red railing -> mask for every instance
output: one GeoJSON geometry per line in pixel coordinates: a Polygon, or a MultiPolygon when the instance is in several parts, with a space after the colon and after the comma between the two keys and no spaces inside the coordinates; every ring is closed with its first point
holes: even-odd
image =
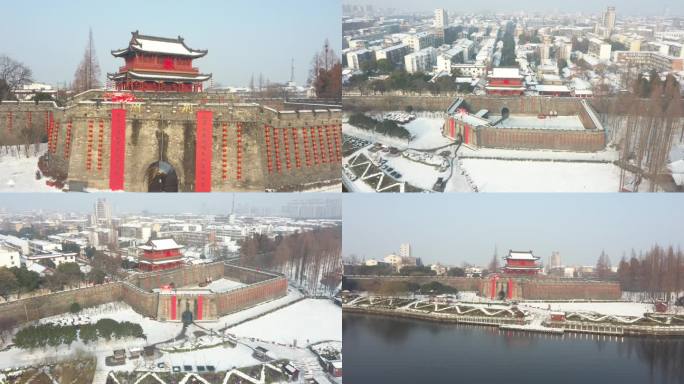
{"type": "Polygon", "coordinates": [[[177,66],[172,69],[165,68],[163,63],[148,64],[135,63],[137,64],[127,65],[119,67],[119,72],[124,72],[130,70],[151,70],[167,72],[199,73],[198,67],[193,67],[177,66]]]}

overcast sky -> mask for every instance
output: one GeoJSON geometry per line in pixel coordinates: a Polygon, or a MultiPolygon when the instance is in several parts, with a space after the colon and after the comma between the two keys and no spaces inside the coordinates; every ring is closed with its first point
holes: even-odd
{"type": "Polygon", "coordinates": [[[103,82],[107,72],[116,72],[123,60],[112,56],[109,51],[126,47],[131,37],[130,32],[138,30],[142,33],[170,37],[183,36],[187,45],[196,49],[209,49],[208,56],[194,61],[203,73],[213,73],[214,80],[224,85],[247,86],[252,73],[257,77],[260,72],[272,81],[288,81],[290,77],[291,59],[295,60],[295,81],[299,84],[305,83],[313,55],[322,47],[326,37],[338,53],[341,48],[341,6],[339,0],[297,0],[293,2],[277,0],[204,0],[200,1],[154,0],[128,0],[106,1],[74,0],[45,1],[39,0],[7,0],[2,3],[0,29],[0,52],[26,64],[33,70],[36,81],[54,84],[72,81],[75,70],[83,56],[88,36],[88,28],[92,27],[97,54],[102,71],[103,82]]]}
{"type": "Polygon", "coordinates": [[[501,11],[554,12],[558,13],[571,12],[600,13],[609,5],[616,6],[618,17],[622,14],[629,15],[663,15],[666,10],[672,15],[684,15],[684,2],[680,0],[655,0],[651,1],[635,0],[615,0],[607,2],[588,0],[577,0],[573,1],[559,0],[490,0],[470,2],[446,0],[344,0],[342,4],[371,5],[377,8],[394,8],[399,10],[418,11],[431,11],[437,8],[444,8],[462,13],[480,11],[501,11]]]}
{"type": "Polygon", "coordinates": [[[223,193],[216,192],[212,193],[180,193],[176,194],[136,193],[68,193],[59,194],[51,193],[0,193],[0,210],[11,212],[33,210],[37,209],[55,212],[92,212],[94,202],[99,198],[106,198],[111,204],[115,213],[136,213],[145,210],[156,213],[229,214],[231,209],[233,196],[235,196],[235,204],[236,208],[242,204],[249,204],[249,206],[270,208],[274,214],[279,214],[281,207],[287,203],[295,200],[316,199],[341,199],[340,195],[333,193],[223,193]]]}
{"type": "Polygon", "coordinates": [[[594,264],[604,248],[615,266],[625,250],[629,256],[630,249],[646,250],[656,243],[663,245],[684,246],[684,194],[518,194],[512,193],[446,194],[344,194],[343,199],[343,256],[355,255],[367,258],[380,258],[391,252],[398,252],[400,242],[410,242],[414,256],[421,257],[426,264],[436,262],[459,266],[465,261],[485,266],[490,262],[496,245],[500,257],[509,250],[531,250],[546,263],[552,251],[559,251],[564,264],[594,264]]]}

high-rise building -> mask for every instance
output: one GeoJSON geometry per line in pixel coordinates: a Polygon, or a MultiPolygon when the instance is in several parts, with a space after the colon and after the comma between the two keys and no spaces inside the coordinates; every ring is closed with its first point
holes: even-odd
{"type": "Polygon", "coordinates": [[[549,267],[553,269],[553,268],[557,268],[561,267],[561,258],[559,252],[554,251],[551,256],[550,263],[549,267]]]}
{"type": "Polygon", "coordinates": [[[96,200],[98,201],[95,203],[94,212],[94,217],[95,221],[94,224],[99,224],[97,223],[103,222],[107,224],[111,223],[112,214],[111,207],[105,198],[96,200]]]}
{"type": "Polygon", "coordinates": [[[448,15],[446,10],[444,9],[436,9],[434,12],[434,26],[437,28],[441,28],[441,29],[445,28],[448,24],[448,15]]]}
{"type": "Polygon", "coordinates": [[[399,256],[402,257],[411,257],[411,250],[410,243],[404,243],[400,245],[399,256]]]}
{"type": "Polygon", "coordinates": [[[610,31],[613,31],[615,27],[616,15],[615,7],[613,6],[609,6],[606,11],[603,15],[603,27],[610,31]]]}

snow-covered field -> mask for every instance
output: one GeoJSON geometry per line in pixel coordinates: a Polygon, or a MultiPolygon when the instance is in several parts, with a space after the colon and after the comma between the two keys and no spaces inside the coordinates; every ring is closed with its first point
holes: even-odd
{"type": "Polygon", "coordinates": [[[77,315],[65,314],[42,319],[40,323],[53,322],[60,320],[86,322],[94,323],[103,318],[108,318],[118,321],[128,321],[140,324],[148,339],[130,339],[106,341],[101,340],[96,343],[84,344],[80,341],[74,343],[68,347],[63,345],[56,348],[48,348],[31,351],[14,348],[0,352],[0,369],[5,368],[35,364],[38,362],[64,358],[79,351],[94,353],[98,359],[98,366],[104,366],[104,358],[112,353],[113,349],[137,347],[141,347],[159,342],[175,337],[182,329],[182,323],[159,322],[143,316],[134,311],[131,307],[124,303],[110,303],[86,309],[77,315]]]}
{"type": "Polygon", "coordinates": [[[590,312],[594,312],[606,315],[641,316],[647,312],[653,312],[653,305],[646,303],[624,302],[565,302],[561,303],[555,302],[521,302],[519,305],[523,308],[527,307],[545,310],[558,311],[562,311],[567,312],[571,311],[590,312]]]}
{"type": "Polygon", "coordinates": [[[462,159],[462,165],[480,191],[491,192],[617,192],[619,187],[619,168],[613,164],[605,163],[580,163],[536,161],[495,160],[487,159],[462,159]]]}
{"type": "Polygon", "coordinates": [[[297,346],[302,346],[319,341],[328,340],[342,340],[342,309],[329,300],[321,299],[307,299],[252,321],[246,322],[227,331],[238,336],[249,336],[289,344],[296,340],[297,346]]]}
{"type": "Polygon", "coordinates": [[[462,145],[458,153],[460,158],[479,158],[518,159],[531,160],[535,159],[544,160],[588,161],[603,162],[611,162],[619,159],[619,153],[613,149],[606,149],[602,151],[594,152],[579,152],[563,151],[541,150],[522,150],[494,148],[481,148],[473,149],[462,145]]]}
{"type": "Polygon", "coordinates": [[[450,171],[440,172],[436,167],[412,161],[402,156],[394,157],[386,156],[387,164],[402,175],[401,181],[405,181],[415,186],[423,189],[432,190],[433,187],[438,177],[448,177],[450,171]]]}
{"type": "MultiPolygon", "coordinates": [[[[22,148],[19,155],[6,153],[9,149],[5,147],[0,147],[0,192],[58,192],[61,190],[45,185],[46,177],[36,181],[35,175],[38,168],[38,158],[47,151],[47,144],[42,144],[36,156],[32,146],[28,157],[25,156],[22,148]]],[[[21,147],[15,146],[11,150],[12,153],[21,147]]]]}
{"type": "Polygon", "coordinates": [[[207,290],[212,292],[219,293],[225,292],[239,288],[245,286],[243,283],[223,278],[215,280],[210,283],[204,287],[195,286],[183,287],[186,288],[199,288],[207,290]]]}
{"type": "Polygon", "coordinates": [[[419,149],[428,149],[440,147],[451,144],[454,142],[444,137],[441,132],[441,128],[444,122],[442,118],[427,117],[420,116],[403,126],[415,137],[409,144],[409,147],[419,149]]]}
{"type": "MultiPolygon", "coordinates": [[[[213,365],[216,370],[226,370],[260,363],[252,355],[253,348],[259,345],[265,347],[273,358],[284,358],[296,361],[300,367],[313,358],[311,352],[304,348],[309,343],[325,340],[342,340],[341,327],[341,309],[328,300],[306,299],[277,310],[272,310],[302,298],[301,294],[291,289],[286,297],[256,306],[222,318],[215,322],[202,322],[201,328],[217,330],[231,324],[242,323],[225,331],[237,337],[238,343],[235,348],[219,343],[221,336],[202,336],[210,339],[205,344],[214,346],[197,350],[170,353],[166,352],[154,361],[146,361],[142,359],[128,360],[124,366],[116,366],[116,370],[156,369],[158,363],[164,363],[168,366],[191,365],[213,365]],[[296,340],[297,348],[289,346],[296,340]],[[264,314],[253,320],[244,320],[264,314]]],[[[119,321],[130,321],[141,325],[148,339],[104,340],[86,345],[79,341],[68,346],[30,351],[13,348],[0,352],[0,369],[40,364],[67,358],[81,351],[94,354],[98,359],[98,370],[105,369],[105,357],[111,355],[113,350],[123,348],[142,347],[171,339],[180,333],[183,324],[176,322],[160,322],[141,316],[124,303],[111,303],[86,309],[77,315],[67,314],[42,319],[41,323],[53,322],[70,323],[94,323],[101,318],[109,318],[119,321]]],[[[191,326],[186,335],[191,336],[196,326],[191,326]]]]}

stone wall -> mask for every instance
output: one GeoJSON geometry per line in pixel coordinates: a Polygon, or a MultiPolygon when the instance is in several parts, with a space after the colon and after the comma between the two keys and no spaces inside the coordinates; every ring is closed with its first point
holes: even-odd
{"type": "Polygon", "coordinates": [[[378,289],[383,282],[391,281],[394,282],[408,282],[423,285],[435,281],[440,283],[457,289],[460,291],[478,291],[480,286],[480,278],[453,277],[449,276],[386,276],[345,276],[345,284],[350,283],[356,286],[360,290],[365,290],[374,291],[378,289]]]}
{"type": "Polygon", "coordinates": [[[530,129],[506,129],[490,127],[474,128],[475,134],[475,140],[474,144],[481,147],[496,148],[525,149],[542,149],[584,151],[590,152],[602,150],[605,146],[605,131],[589,130],[578,131],[566,130],[530,129]]]}
{"type": "Polygon", "coordinates": [[[122,283],[117,282],[66,291],[40,296],[27,298],[0,304],[0,321],[18,324],[64,313],[69,311],[70,307],[73,303],[79,303],[81,307],[90,307],[121,300],[122,296],[122,283]]]}
{"type": "Polygon", "coordinates": [[[279,276],[279,275],[267,272],[261,271],[256,270],[251,268],[241,267],[236,265],[228,264],[224,264],[224,276],[234,280],[242,282],[244,284],[251,284],[263,281],[279,276]]]}
{"type": "Polygon", "coordinates": [[[156,272],[134,275],[130,280],[131,283],[145,291],[149,291],[173,283],[177,288],[182,287],[196,285],[209,279],[216,280],[222,277],[224,273],[224,265],[221,261],[213,263],[194,265],[168,271],[156,272]]]}
{"type": "MultiPolygon", "coordinates": [[[[579,113],[581,109],[579,99],[563,97],[556,98],[537,96],[511,97],[504,97],[465,95],[466,106],[474,113],[482,109],[487,109],[493,114],[500,114],[503,108],[508,108],[510,113],[533,114],[547,113],[551,111],[557,111],[560,115],[575,114],[579,113]]],[[[353,96],[343,98],[343,110],[348,111],[381,111],[404,110],[409,106],[417,111],[445,111],[458,96],[353,96]]]]}
{"type": "Polygon", "coordinates": [[[0,104],[0,145],[14,145],[23,143],[22,135],[24,130],[34,130],[40,139],[47,138],[48,112],[54,112],[57,108],[54,102],[43,101],[36,104],[35,102],[23,102],[3,101],[0,104]]]}
{"type": "Polygon", "coordinates": [[[126,281],[110,283],[23,299],[0,304],[0,323],[14,325],[68,312],[73,303],[79,303],[83,308],[95,306],[111,302],[122,301],[128,304],[137,312],[145,316],[163,321],[168,320],[181,321],[180,314],[189,304],[193,315],[197,316],[197,305],[202,295],[202,320],[215,320],[220,316],[285,296],[287,292],[287,279],[280,275],[217,262],[193,266],[166,272],[139,274],[132,276],[126,281]],[[225,276],[230,279],[238,280],[247,285],[224,293],[208,293],[204,288],[181,290],[173,294],[159,294],[151,290],[172,282],[179,288],[183,286],[195,285],[209,278],[218,279],[225,276]],[[170,301],[172,297],[178,299],[177,315],[175,319],[170,317],[171,306],[170,301]]]}
{"type": "Polygon", "coordinates": [[[277,299],[287,295],[287,278],[280,276],[257,283],[226,292],[213,295],[213,299],[216,304],[217,316],[223,316],[256,305],[262,302],[277,299]]]}
{"type": "Polygon", "coordinates": [[[251,103],[185,103],[177,101],[122,103],[82,101],[60,109],[53,103],[0,103],[0,145],[21,143],[20,128],[28,126],[28,119],[49,140],[52,162],[61,166],[60,173],[68,174],[67,182],[96,189],[110,189],[112,121],[112,109],[125,109],[124,191],[148,192],[147,172],[155,161],[168,162],[177,174],[179,191],[196,191],[197,111],[211,111],[211,148],[203,149],[209,151],[211,191],[261,191],[268,189],[287,191],[335,183],[340,179],[339,167],[341,156],[341,110],[335,108],[292,111],[281,111],[251,103]],[[49,112],[53,117],[53,125],[46,120],[49,112]]]}
{"type": "MultiPolygon", "coordinates": [[[[619,300],[621,297],[621,290],[619,284],[615,282],[595,281],[584,281],[553,279],[534,279],[518,278],[514,277],[510,278],[505,276],[496,280],[494,297],[498,297],[499,293],[504,292],[505,297],[508,297],[508,290],[511,286],[513,290],[512,299],[541,300],[576,300],[580,299],[589,300],[619,300]],[[512,285],[508,284],[508,280],[512,280],[512,285]]],[[[480,294],[485,297],[492,297],[492,278],[481,280],[480,290],[480,294]]]]}

